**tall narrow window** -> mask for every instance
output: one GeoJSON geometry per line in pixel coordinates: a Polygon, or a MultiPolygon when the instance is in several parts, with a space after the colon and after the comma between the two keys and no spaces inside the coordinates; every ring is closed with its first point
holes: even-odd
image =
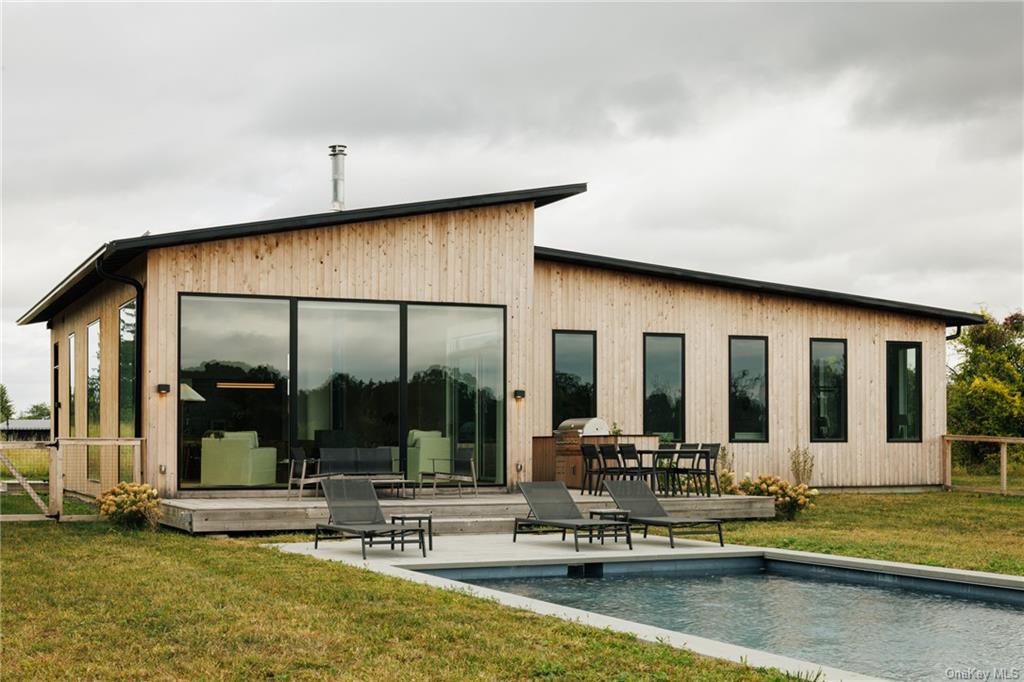
{"type": "Polygon", "coordinates": [[[810,438],[811,442],[822,441],[845,441],[847,437],[846,356],[846,341],[841,339],[810,339],[810,438]]]}
{"type": "Polygon", "coordinates": [[[60,414],[59,410],[60,406],[59,393],[60,376],[59,371],[59,343],[54,343],[53,348],[52,385],[52,406],[51,413],[52,437],[55,439],[59,437],[59,424],[60,414]]]}
{"type": "Polygon", "coordinates": [[[562,421],[570,418],[597,417],[596,382],[596,331],[554,331],[553,338],[553,428],[557,428],[562,421]]]}
{"type": "MultiPolygon", "coordinates": [[[[137,408],[135,404],[136,358],[136,300],[132,299],[119,308],[119,337],[118,356],[119,360],[118,375],[118,416],[119,420],[118,433],[119,437],[135,437],[135,412],[137,408]]],[[[119,481],[133,481],[133,449],[127,446],[123,446],[118,449],[119,481]]]]}
{"type": "Polygon", "coordinates": [[[922,383],[920,370],[921,358],[921,342],[887,342],[887,433],[889,441],[920,442],[922,438],[921,420],[922,410],[922,383]]]}
{"type": "MultiPolygon", "coordinates": [[[[97,438],[101,436],[100,421],[100,324],[98,320],[87,326],[86,352],[87,360],[86,392],[87,410],[87,437],[92,438],[97,438]]],[[[87,449],[87,478],[92,481],[101,481],[101,447],[89,445],[87,449]]]]}
{"type": "Polygon", "coordinates": [[[729,421],[731,442],[768,442],[768,337],[730,336],[729,375],[729,421]]]}
{"type": "Polygon", "coordinates": [[[684,336],[673,334],[644,334],[644,434],[658,435],[662,441],[681,441],[685,439],[684,418],[684,336]]]}
{"type": "Polygon", "coordinates": [[[68,437],[76,437],[76,405],[75,401],[76,395],[76,338],[74,333],[70,333],[68,337],[68,417],[69,424],[68,437]]]}

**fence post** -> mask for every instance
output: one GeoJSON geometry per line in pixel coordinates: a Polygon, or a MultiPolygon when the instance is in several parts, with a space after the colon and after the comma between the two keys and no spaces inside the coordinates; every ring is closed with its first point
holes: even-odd
{"type": "Polygon", "coordinates": [[[943,459],[943,486],[945,490],[952,490],[952,441],[944,437],[943,440],[943,450],[944,454],[943,459]]]}
{"type": "Polygon", "coordinates": [[[58,520],[63,510],[64,479],[63,468],[63,454],[58,442],[48,446],[49,454],[49,487],[48,514],[58,520]]]}
{"type": "Polygon", "coordinates": [[[1000,444],[1000,493],[1004,496],[1008,494],[1008,445],[1005,441],[1000,444]]]}

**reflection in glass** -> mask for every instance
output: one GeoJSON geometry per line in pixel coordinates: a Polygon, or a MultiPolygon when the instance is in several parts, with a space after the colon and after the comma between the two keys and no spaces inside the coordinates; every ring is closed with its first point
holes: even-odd
{"type": "MultiPolygon", "coordinates": [[[[119,326],[118,409],[119,425],[118,436],[123,437],[135,437],[135,388],[136,370],[135,366],[136,356],[136,303],[134,299],[119,307],[119,326]]],[[[133,448],[125,446],[118,449],[119,473],[119,481],[132,481],[133,448]]]]}
{"type": "Polygon", "coordinates": [[[658,435],[662,441],[684,441],[683,377],[684,366],[684,341],[682,335],[645,335],[644,340],[644,433],[658,435]]]}
{"type": "Polygon", "coordinates": [[[179,479],[182,487],[270,486],[278,482],[278,462],[286,457],[287,447],[289,320],[289,301],[278,299],[184,296],[181,300],[180,339],[180,378],[200,399],[186,399],[179,387],[181,418],[181,450],[179,454],[179,479]]]}
{"type": "Polygon", "coordinates": [[[394,305],[362,303],[299,301],[298,306],[298,374],[297,433],[299,442],[311,455],[318,447],[391,447],[397,463],[399,441],[399,362],[400,346],[399,307],[394,305]]]}
{"type": "Polygon", "coordinates": [[[811,441],[841,441],[846,439],[846,351],[845,342],[838,340],[813,340],[810,347],[811,363],[811,441]]]}
{"type": "MultiPolygon", "coordinates": [[[[87,438],[97,438],[101,436],[100,421],[100,324],[98,320],[87,326],[86,353],[87,359],[86,394],[87,406],[87,438]]],[[[99,482],[101,474],[101,450],[99,446],[87,446],[87,479],[99,482]]]]}
{"type": "Polygon", "coordinates": [[[74,333],[68,334],[68,401],[69,437],[76,437],[76,432],[75,406],[76,392],[76,338],[74,333]]]}
{"type": "Polygon", "coordinates": [[[768,441],[767,418],[767,339],[760,338],[730,337],[730,368],[729,403],[730,441],[768,441]]]}
{"type": "Polygon", "coordinates": [[[892,441],[921,441],[921,377],[919,369],[921,347],[919,343],[905,342],[888,342],[887,347],[887,425],[888,439],[892,441]]]}
{"type": "Polygon", "coordinates": [[[561,332],[554,332],[553,428],[557,428],[562,421],[572,418],[597,417],[596,399],[595,354],[596,335],[592,332],[561,332]]]}
{"type": "Polygon", "coordinates": [[[448,461],[449,470],[459,471],[461,462],[473,461],[478,479],[483,482],[503,483],[505,473],[504,432],[505,388],[504,365],[504,319],[502,310],[497,308],[409,305],[408,310],[408,348],[407,461],[409,476],[415,479],[420,471],[430,471],[448,461]]]}

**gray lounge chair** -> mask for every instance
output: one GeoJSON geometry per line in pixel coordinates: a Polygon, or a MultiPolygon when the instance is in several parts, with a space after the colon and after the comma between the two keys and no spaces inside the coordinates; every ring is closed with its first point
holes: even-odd
{"type": "Polygon", "coordinates": [[[318,548],[321,532],[329,533],[328,537],[357,537],[361,539],[363,560],[367,559],[366,548],[383,539],[389,542],[391,549],[395,548],[396,540],[404,550],[407,536],[414,536],[425,558],[424,528],[401,525],[387,522],[379,503],[371,480],[364,478],[329,478],[321,481],[330,516],[328,524],[316,524],[314,548],[318,548]]]}
{"type": "Polygon", "coordinates": [[[649,526],[667,528],[670,542],[670,547],[674,547],[674,529],[684,529],[685,534],[716,534],[722,547],[724,542],[720,520],[713,519],[672,516],[668,514],[652,491],[642,480],[626,480],[624,481],[608,481],[604,483],[618,508],[628,512],[629,523],[643,526],[645,539],[647,535],[649,526]]]}
{"type": "Polygon", "coordinates": [[[592,541],[595,530],[603,543],[605,531],[624,532],[629,548],[632,549],[632,540],[628,523],[623,521],[595,520],[585,519],[573,500],[564,483],[560,481],[546,481],[544,482],[524,482],[519,484],[520,490],[526,499],[531,511],[531,517],[515,519],[513,538],[514,543],[521,528],[535,527],[539,533],[544,528],[562,529],[562,540],[570,529],[573,533],[575,551],[579,552],[579,534],[581,530],[587,532],[587,537],[592,541]]]}

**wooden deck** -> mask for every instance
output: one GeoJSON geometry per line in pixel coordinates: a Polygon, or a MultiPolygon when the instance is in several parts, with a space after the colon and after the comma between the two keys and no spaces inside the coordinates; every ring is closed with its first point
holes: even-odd
{"type": "MultiPolygon", "coordinates": [[[[327,509],[323,498],[245,497],[178,498],[161,501],[161,524],[193,533],[312,530],[316,523],[327,522],[327,509]]],[[[497,493],[466,494],[461,498],[452,493],[446,492],[435,497],[428,493],[420,495],[417,499],[398,499],[381,496],[381,503],[386,515],[394,513],[433,513],[435,532],[442,534],[511,532],[513,518],[527,515],[529,510],[523,497],[519,494],[497,493]]],[[[669,513],[725,519],[769,518],[774,516],[773,499],[766,497],[726,496],[710,497],[662,497],[662,502],[669,513]]],[[[574,494],[574,498],[585,513],[588,509],[614,507],[610,497],[574,494]]]]}

